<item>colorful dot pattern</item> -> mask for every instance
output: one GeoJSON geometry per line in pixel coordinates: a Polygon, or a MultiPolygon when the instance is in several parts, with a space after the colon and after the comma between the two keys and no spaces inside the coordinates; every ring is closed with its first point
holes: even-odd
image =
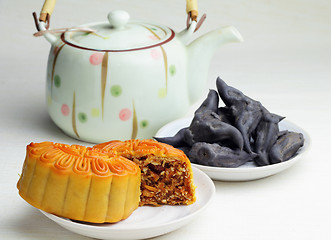
{"type": "Polygon", "coordinates": [[[54,83],[55,87],[59,88],[61,85],[61,79],[59,75],[55,75],[54,78],[54,83]]]}
{"type": "Polygon", "coordinates": [[[119,113],[119,116],[120,120],[125,121],[129,120],[131,118],[132,114],[131,110],[127,108],[122,109],[119,113]]]}
{"type": "Polygon", "coordinates": [[[120,85],[113,85],[110,89],[111,95],[115,97],[119,97],[122,93],[122,89],[120,85]]]}
{"type": "Polygon", "coordinates": [[[95,117],[99,117],[100,115],[100,109],[96,108],[92,108],[91,111],[91,116],[95,117]]]}
{"type": "Polygon", "coordinates": [[[90,57],[89,60],[92,65],[97,66],[95,65],[100,65],[102,62],[104,54],[100,52],[95,52],[97,53],[93,53],[90,57]]]}
{"type": "Polygon", "coordinates": [[[141,120],[139,124],[141,128],[145,128],[148,127],[149,123],[148,120],[142,120],[142,122],[141,120]]]}
{"type": "Polygon", "coordinates": [[[175,65],[171,65],[169,68],[169,72],[171,76],[175,76],[176,72],[176,66],[175,65]]]}
{"type": "Polygon", "coordinates": [[[68,116],[70,113],[70,109],[68,105],[66,104],[62,104],[61,108],[61,112],[64,116],[68,116]]]}
{"type": "Polygon", "coordinates": [[[155,60],[160,60],[162,57],[162,52],[157,48],[153,48],[150,53],[152,58],[155,60]]]}
{"type": "Polygon", "coordinates": [[[83,112],[79,112],[81,113],[78,113],[78,120],[82,123],[86,123],[88,119],[87,114],[83,112]]]}
{"type": "Polygon", "coordinates": [[[167,94],[167,89],[165,88],[160,88],[158,92],[158,97],[161,98],[165,98],[167,94]]]}
{"type": "MultiPolygon", "coordinates": [[[[104,53],[102,52],[95,52],[90,55],[89,59],[89,63],[93,66],[97,66],[102,64],[104,53]]],[[[132,118],[133,112],[128,108],[124,108],[119,111],[118,118],[122,121],[127,121],[132,118]]],[[[162,52],[160,48],[157,47],[150,49],[150,55],[153,60],[158,61],[164,57],[162,52]]],[[[118,85],[111,85],[110,90],[110,95],[113,97],[120,97],[123,92],[122,86],[118,85]]],[[[88,114],[84,112],[80,112],[76,115],[80,123],[84,123],[88,122],[88,114]]],[[[66,104],[61,104],[61,111],[62,115],[66,117],[70,115],[71,111],[70,107],[66,104]]],[[[56,74],[54,77],[54,86],[57,88],[61,88],[62,82],[60,75],[56,74]]],[[[96,118],[100,117],[100,108],[92,108],[89,113],[90,116],[96,118]]],[[[158,98],[165,98],[167,95],[167,87],[159,89],[157,94],[158,98]]],[[[168,74],[171,76],[175,76],[176,72],[176,65],[170,65],[168,69],[168,74]]],[[[139,122],[139,127],[143,129],[149,127],[149,121],[145,119],[139,122]]],[[[148,38],[158,40],[157,35],[149,35],[148,38]]],[[[54,54],[58,53],[58,48],[54,48],[54,54]]],[[[155,28],[151,30],[156,30],[155,28]]]]}

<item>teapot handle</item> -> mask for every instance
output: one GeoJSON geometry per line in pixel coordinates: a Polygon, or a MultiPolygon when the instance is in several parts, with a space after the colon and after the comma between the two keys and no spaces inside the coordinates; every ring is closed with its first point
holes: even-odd
{"type": "Polygon", "coordinates": [[[198,5],[197,0],[186,0],[186,11],[189,16],[192,22],[193,21],[197,21],[198,15],[198,5]]]}
{"type": "Polygon", "coordinates": [[[57,0],[45,0],[44,4],[43,5],[42,9],[40,13],[39,21],[46,22],[48,22],[51,15],[55,7],[56,1],[57,0]]]}
{"type": "MultiPolygon", "coordinates": [[[[55,7],[56,1],[57,0],[45,0],[42,9],[40,13],[39,21],[41,21],[47,23],[48,23],[51,15],[55,7]]],[[[186,11],[188,15],[188,16],[191,20],[192,21],[197,21],[198,15],[198,5],[197,1],[199,0],[186,0],[186,11]]]]}

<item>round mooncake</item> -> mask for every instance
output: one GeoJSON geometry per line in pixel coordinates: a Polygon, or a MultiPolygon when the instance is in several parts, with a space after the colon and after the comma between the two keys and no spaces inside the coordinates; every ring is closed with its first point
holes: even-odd
{"type": "Polygon", "coordinates": [[[27,146],[26,156],[21,175],[17,185],[20,196],[33,206],[37,208],[56,215],[74,220],[97,223],[111,222],[117,222],[126,218],[139,206],[140,196],[141,171],[135,163],[121,156],[95,148],[89,148],[77,145],[68,145],[49,142],[43,142],[41,143],[32,143],[27,146]]]}

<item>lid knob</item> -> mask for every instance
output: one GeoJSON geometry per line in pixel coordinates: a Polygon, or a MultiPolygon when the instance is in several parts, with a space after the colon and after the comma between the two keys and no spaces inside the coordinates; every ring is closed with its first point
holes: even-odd
{"type": "Polygon", "coordinates": [[[107,16],[111,27],[114,28],[123,28],[128,22],[130,18],[130,16],[126,11],[120,10],[114,10],[116,11],[111,11],[107,16]]]}

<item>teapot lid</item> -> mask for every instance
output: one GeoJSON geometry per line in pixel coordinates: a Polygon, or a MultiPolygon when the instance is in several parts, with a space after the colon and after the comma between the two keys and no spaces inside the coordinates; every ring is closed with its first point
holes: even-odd
{"type": "Polygon", "coordinates": [[[116,52],[125,51],[130,51],[154,47],[161,45],[173,39],[175,35],[174,31],[165,26],[152,24],[138,21],[130,21],[129,13],[119,10],[108,13],[108,18],[109,22],[95,23],[82,26],[94,30],[90,32],[74,31],[67,31],[61,35],[61,40],[72,46],[88,50],[107,51],[112,51],[116,52]]]}

